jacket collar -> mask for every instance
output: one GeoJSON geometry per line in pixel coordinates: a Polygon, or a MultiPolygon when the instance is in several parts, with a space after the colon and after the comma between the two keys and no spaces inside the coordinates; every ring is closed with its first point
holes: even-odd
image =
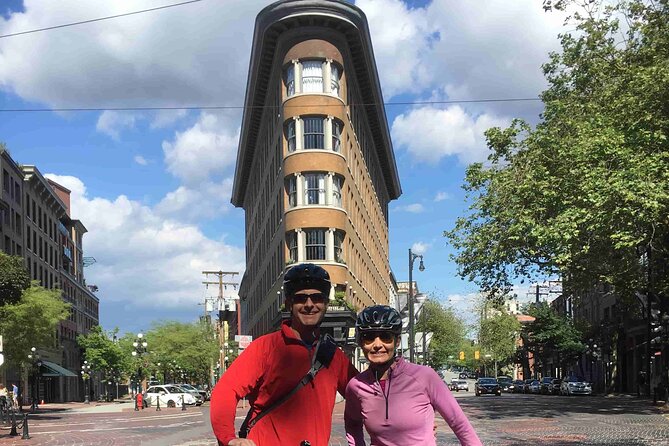
{"type": "MultiPolygon", "coordinates": [[[[307,345],[302,339],[297,336],[291,327],[291,320],[283,320],[281,326],[281,331],[283,337],[287,343],[298,343],[307,346],[307,345]]],[[[318,336],[313,343],[314,346],[318,341],[318,336]]]]}

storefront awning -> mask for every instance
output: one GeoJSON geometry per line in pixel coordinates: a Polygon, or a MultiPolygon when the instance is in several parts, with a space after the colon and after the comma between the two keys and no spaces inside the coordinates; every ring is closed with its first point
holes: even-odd
{"type": "Polygon", "coordinates": [[[43,360],[42,363],[42,371],[41,376],[52,377],[64,376],[67,377],[78,377],[78,375],[66,369],[59,365],[52,362],[43,360]]]}

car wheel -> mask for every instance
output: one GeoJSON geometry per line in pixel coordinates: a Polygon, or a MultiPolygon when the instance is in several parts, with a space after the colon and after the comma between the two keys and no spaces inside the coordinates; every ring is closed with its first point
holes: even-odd
{"type": "Polygon", "coordinates": [[[167,403],[167,407],[170,408],[175,408],[176,406],[176,404],[174,400],[169,400],[167,403]]]}
{"type": "Polygon", "coordinates": [[[500,392],[495,395],[500,396],[501,396],[501,392],[500,392]]]}

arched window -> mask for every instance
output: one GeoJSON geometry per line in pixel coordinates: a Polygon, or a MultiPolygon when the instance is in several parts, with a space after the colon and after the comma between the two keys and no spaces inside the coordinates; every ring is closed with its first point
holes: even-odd
{"type": "Polygon", "coordinates": [[[314,61],[302,61],[302,93],[324,93],[323,84],[323,62],[316,60],[314,61]]]}

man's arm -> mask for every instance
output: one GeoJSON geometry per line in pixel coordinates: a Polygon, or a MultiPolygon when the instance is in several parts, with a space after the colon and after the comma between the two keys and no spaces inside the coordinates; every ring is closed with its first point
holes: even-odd
{"type": "MultiPolygon", "coordinates": [[[[252,342],[249,346],[230,366],[215,386],[212,392],[210,405],[210,418],[215,435],[220,445],[227,446],[231,441],[237,438],[234,425],[238,400],[250,393],[257,385],[265,369],[265,359],[268,354],[265,350],[262,338],[252,342]]],[[[243,444],[253,444],[251,443],[239,443],[243,444]]]]}
{"type": "Polygon", "coordinates": [[[345,397],[347,385],[352,378],[356,376],[359,372],[353,365],[348,357],[341,350],[337,349],[335,353],[339,358],[334,358],[339,360],[338,361],[338,391],[341,395],[345,397]]]}

